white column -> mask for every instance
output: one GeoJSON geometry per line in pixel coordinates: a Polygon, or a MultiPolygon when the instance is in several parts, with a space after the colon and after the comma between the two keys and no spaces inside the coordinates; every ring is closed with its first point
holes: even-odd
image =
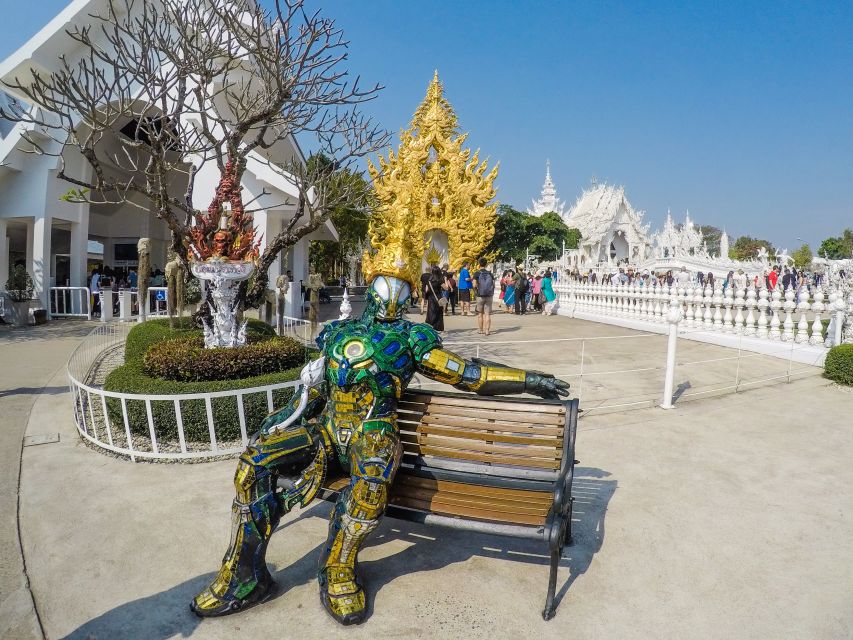
{"type": "Polygon", "coordinates": [[[0,219],[0,289],[4,289],[9,276],[9,241],[7,237],[7,223],[5,219],[0,219]]]}
{"type": "Polygon", "coordinates": [[[49,308],[49,298],[51,259],[51,230],[52,220],[50,216],[46,215],[36,218],[33,225],[32,252],[32,275],[36,297],[40,300],[43,308],[49,308]]]}
{"type": "Polygon", "coordinates": [[[32,276],[34,271],[33,264],[33,253],[34,231],[34,221],[31,219],[26,219],[26,243],[25,247],[26,271],[32,276]]]}
{"type": "Polygon", "coordinates": [[[70,248],[70,286],[87,286],[87,278],[88,234],[88,224],[80,223],[72,223],[71,227],[70,248]]]}

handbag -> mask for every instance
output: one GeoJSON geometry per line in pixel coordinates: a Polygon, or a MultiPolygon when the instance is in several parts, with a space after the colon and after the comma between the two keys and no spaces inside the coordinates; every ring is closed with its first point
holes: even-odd
{"type": "Polygon", "coordinates": [[[439,306],[443,309],[448,305],[448,299],[442,296],[442,297],[437,296],[430,281],[428,285],[431,292],[433,296],[437,299],[439,306]]]}

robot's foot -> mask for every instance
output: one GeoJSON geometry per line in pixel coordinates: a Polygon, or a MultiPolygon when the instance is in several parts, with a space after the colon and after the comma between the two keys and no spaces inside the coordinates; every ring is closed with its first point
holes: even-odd
{"type": "Polygon", "coordinates": [[[232,597],[220,597],[213,593],[210,586],[196,596],[190,604],[191,611],[200,617],[220,617],[238,612],[267,601],[275,592],[275,582],[270,578],[257,584],[248,595],[242,598],[232,597]]]}
{"type": "Polygon", "coordinates": [[[365,594],[356,577],[353,569],[346,566],[332,566],[324,569],[320,576],[320,600],[326,610],[335,620],[343,625],[361,624],[364,620],[366,611],[365,594]]]}

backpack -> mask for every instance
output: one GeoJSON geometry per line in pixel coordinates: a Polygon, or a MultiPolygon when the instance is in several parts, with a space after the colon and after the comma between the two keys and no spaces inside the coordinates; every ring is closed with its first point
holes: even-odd
{"type": "Polygon", "coordinates": [[[526,275],[522,275],[519,281],[518,286],[518,292],[522,293],[526,292],[529,286],[529,282],[526,275]]]}
{"type": "Polygon", "coordinates": [[[480,270],[476,277],[478,286],[477,289],[477,297],[492,297],[494,294],[494,278],[491,272],[484,270],[480,270]]]}

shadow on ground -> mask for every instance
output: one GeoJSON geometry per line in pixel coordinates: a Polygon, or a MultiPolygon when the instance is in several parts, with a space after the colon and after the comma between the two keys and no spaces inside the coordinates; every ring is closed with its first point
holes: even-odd
{"type": "MultiPolygon", "coordinates": [[[[475,557],[497,558],[541,567],[542,605],[544,606],[548,575],[549,555],[543,543],[432,527],[386,518],[367,546],[382,544],[390,539],[404,539],[412,545],[390,557],[360,563],[361,574],[368,589],[368,617],[372,615],[375,596],[381,589],[401,576],[417,572],[432,571],[475,557]]],[[[191,636],[201,621],[189,611],[189,601],[214,578],[215,571],[196,576],[167,590],[123,604],[87,622],[65,637],[69,640],[140,638],[155,640],[191,636]]],[[[573,515],[574,544],[564,550],[560,569],[568,569],[569,575],[561,582],[564,571],[558,577],[557,605],[567,595],[573,583],[589,569],[594,556],[601,548],[605,533],[605,518],[609,502],[617,487],[617,481],[608,479],[610,473],[594,468],[576,467],[573,488],[575,503],[573,515]]],[[[269,565],[277,586],[273,600],[286,596],[290,588],[315,581],[321,544],[291,565],[281,569],[269,565]]],[[[299,520],[311,517],[326,517],[331,505],[320,502],[279,528],[285,530],[299,520]]],[[[245,616],[247,626],[254,615],[262,615],[260,611],[250,610],[237,616],[245,616]]],[[[287,535],[286,530],[276,535],[287,535]]]]}

